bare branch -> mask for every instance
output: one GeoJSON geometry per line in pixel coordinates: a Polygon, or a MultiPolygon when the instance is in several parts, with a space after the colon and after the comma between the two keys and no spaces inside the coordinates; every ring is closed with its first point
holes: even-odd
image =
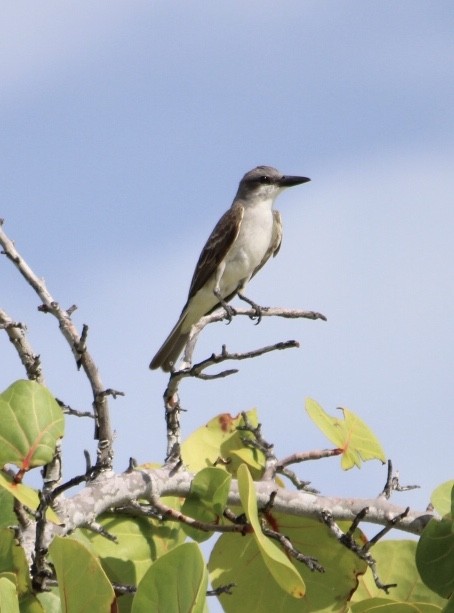
{"type": "Polygon", "coordinates": [[[26,335],[26,327],[22,323],[14,322],[4,310],[0,309],[0,329],[4,329],[11,342],[15,348],[24,367],[29,380],[33,380],[44,385],[44,379],[39,355],[34,352],[30,344],[26,335]]]}
{"type": "Polygon", "coordinates": [[[389,458],[388,463],[387,480],[382,493],[379,495],[389,499],[392,491],[399,491],[397,492],[408,491],[413,489],[417,489],[421,486],[415,485],[401,486],[399,482],[399,477],[398,473],[394,474],[393,471],[392,462],[389,458]]]}
{"type": "Polygon", "coordinates": [[[288,466],[292,464],[303,462],[311,460],[316,460],[328,457],[338,456],[343,452],[342,449],[337,448],[333,449],[316,450],[305,452],[298,452],[291,455],[279,461],[277,466],[277,470],[281,470],[288,466]]]}
{"type": "Polygon", "coordinates": [[[222,350],[220,354],[213,354],[208,358],[190,367],[185,367],[186,359],[183,363],[183,367],[177,370],[173,370],[170,376],[168,384],[163,396],[166,414],[167,434],[167,457],[175,453],[179,446],[181,441],[180,437],[179,414],[182,409],[180,405],[178,392],[179,386],[182,380],[189,377],[193,377],[204,380],[223,378],[239,371],[236,369],[231,369],[208,375],[202,372],[207,368],[212,365],[221,363],[227,360],[237,360],[250,359],[277,350],[299,347],[297,341],[290,341],[277,343],[269,346],[243,353],[231,353],[227,351],[225,345],[222,346],[222,350]]]}
{"type": "MultiPolygon", "coordinates": [[[[207,325],[224,320],[231,321],[231,316],[221,307],[208,315],[204,316],[193,326],[185,349],[184,358],[184,364],[192,364],[192,357],[199,334],[207,325]]],[[[304,318],[314,320],[319,319],[325,321],[327,320],[323,314],[312,311],[307,311],[296,309],[290,309],[278,307],[262,307],[261,312],[261,317],[280,317],[293,319],[304,318]]],[[[257,314],[254,308],[249,309],[239,308],[235,308],[234,313],[240,316],[246,316],[253,319],[257,314]]]]}
{"type": "Polygon", "coordinates": [[[47,289],[44,281],[37,276],[16,249],[12,241],[8,238],[0,223],[0,243],[7,258],[12,262],[39,297],[43,304],[40,310],[50,313],[58,320],[60,329],[71,349],[78,367],[82,366],[91,386],[94,400],[93,405],[96,420],[95,437],[98,441],[98,452],[97,463],[103,468],[109,469],[112,465],[113,453],[112,443],[113,437],[111,429],[107,396],[96,366],[89,352],[86,348],[86,340],[88,329],[79,335],[75,326],[71,319],[71,315],[75,308],[74,305],[67,310],[62,309],[47,289]]]}
{"type": "Polygon", "coordinates": [[[388,521],[388,525],[369,541],[363,545],[359,545],[354,538],[354,532],[357,528],[360,522],[363,521],[370,511],[369,507],[366,506],[360,510],[354,519],[350,528],[345,534],[341,529],[338,524],[334,521],[332,513],[326,510],[322,511],[321,515],[322,519],[325,524],[340,543],[352,551],[370,567],[377,588],[382,590],[388,595],[389,589],[397,586],[397,584],[384,584],[380,579],[377,573],[375,560],[369,552],[370,548],[376,543],[397,524],[407,516],[409,512],[409,507],[388,521]]]}
{"type": "Polygon", "coordinates": [[[238,533],[246,534],[247,532],[251,532],[252,528],[249,524],[224,524],[204,522],[193,518],[182,513],[166,505],[159,501],[154,503],[155,508],[162,516],[163,520],[173,520],[191,527],[205,532],[238,533]]]}
{"type": "Polygon", "coordinates": [[[94,418],[94,416],[92,412],[86,411],[80,411],[72,408],[59,399],[55,398],[56,401],[62,409],[63,413],[79,417],[83,417],[94,418]]]}
{"type": "Polygon", "coordinates": [[[314,558],[305,555],[294,547],[289,538],[274,530],[265,525],[262,520],[262,530],[265,535],[279,542],[287,554],[298,561],[303,563],[312,571],[323,573],[325,570],[323,566],[314,558]]]}
{"type": "MultiPolygon", "coordinates": [[[[44,385],[45,383],[40,360],[40,356],[34,353],[26,335],[26,328],[23,324],[13,322],[6,312],[0,309],[0,328],[4,329],[15,348],[27,373],[27,378],[40,384],[44,385]]],[[[53,459],[43,468],[42,473],[44,485],[43,490],[46,492],[50,491],[61,479],[61,468],[62,464],[61,455],[61,445],[58,443],[53,459]]]]}

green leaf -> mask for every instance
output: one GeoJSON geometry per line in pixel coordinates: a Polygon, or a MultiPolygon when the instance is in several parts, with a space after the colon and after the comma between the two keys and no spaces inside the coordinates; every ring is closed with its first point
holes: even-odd
{"type": "Polygon", "coordinates": [[[435,510],[442,516],[446,515],[450,512],[454,517],[454,499],[453,495],[454,487],[454,480],[450,480],[439,485],[433,492],[431,496],[431,502],[435,510]]]}
{"type": "MultiPolygon", "coordinates": [[[[161,522],[157,520],[142,517],[138,518],[130,518],[106,513],[96,519],[106,531],[116,537],[116,543],[90,530],[77,530],[72,537],[83,543],[99,558],[103,568],[111,581],[116,582],[137,585],[154,561],[185,540],[185,535],[180,525],[173,522],[161,522]]],[[[166,497],[161,501],[172,508],[179,508],[177,499],[166,497]]]]}
{"type": "Polygon", "coordinates": [[[99,562],[88,550],[85,546],[75,540],[55,536],[50,545],[49,551],[52,561],[55,567],[63,613],[85,613],[89,611],[110,612],[115,600],[115,596],[112,587],[99,562]]]}
{"type": "Polygon", "coordinates": [[[305,594],[305,586],[304,582],[286,555],[279,547],[263,534],[258,516],[257,502],[253,480],[246,465],[242,464],[239,468],[237,474],[239,491],[242,505],[249,522],[253,528],[254,534],[259,550],[270,573],[281,588],[286,592],[295,598],[302,598],[305,594]]]}
{"type": "MultiPolygon", "coordinates": [[[[231,480],[231,476],[223,470],[218,468],[205,468],[196,474],[191,484],[191,490],[183,505],[181,510],[183,514],[201,521],[208,523],[219,524],[222,520],[222,515],[226,505],[230,487],[231,480]]],[[[212,532],[205,532],[186,525],[182,526],[186,534],[198,542],[206,541],[212,534],[212,532]]]]}
{"type": "Polygon", "coordinates": [[[454,613],[454,594],[453,594],[444,608],[442,613],[454,613]]]}
{"type": "Polygon", "coordinates": [[[52,588],[51,591],[39,593],[37,596],[38,601],[40,602],[44,612],[47,613],[62,613],[61,603],[58,591],[58,588],[52,588]]]}
{"type": "MultiPolygon", "coordinates": [[[[432,518],[423,531],[416,550],[416,562],[417,568],[425,584],[435,592],[445,598],[451,597],[454,592],[454,516],[450,513],[443,517],[440,522],[432,518]]],[[[454,499],[454,487],[451,492],[454,499]]]]}
{"type": "Polygon", "coordinates": [[[360,578],[358,587],[351,600],[357,604],[371,597],[411,604],[420,603],[426,603],[442,608],[446,601],[427,587],[422,581],[415,564],[415,555],[417,547],[417,542],[408,540],[391,540],[378,542],[371,551],[373,557],[377,563],[377,572],[381,582],[385,584],[397,584],[397,587],[391,588],[388,596],[376,586],[370,568],[366,574],[360,578]]]}
{"type": "Polygon", "coordinates": [[[15,580],[20,598],[31,590],[31,583],[29,575],[29,569],[24,550],[16,542],[12,529],[5,528],[0,530],[0,573],[10,572],[15,574],[15,580]]]}
{"type": "Polygon", "coordinates": [[[342,454],[341,465],[344,470],[348,470],[354,466],[360,467],[362,462],[373,459],[377,459],[384,463],[386,459],[384,452],[379,442],[369,428],[357,415],[345,408],[339,408],[343,413],[344,419],[339,419],[328,415],[317,402],[309,398],[306,401],[306,410],[312,420],[325,435],[335,444],[337,448],[342,449],[342,454]]]}
{"type": "MultiPolygon", "coordinates": [[[[262,473],[264,466],[264,455],[260,451],[246,447],[242,439],[251,437],[251,433],[238,431],[237,427],[244,424],[242,415],[233,416],[228,413],[222,413],[191,434],[182,444],[182,458],[189,471],[196,473],[206,467],[211,467],[215,465],[235,476],[238,466],[242,463],[246,463],[254,476],[258,478],[262,473]],[[221,457],[226,463],[218,462],[221,457]]],[[[254,410],[247,412],[248,421],[255,427],[258,423],[257,412],[254,410]]]]}
{"type": "Polygon", "coordinates": [[[28,593],[19,600],[20,613],[48,613],[48,610],[45,611],[42,605],[36,595],[32,593],[28,593]]]}
{"type": "Polygon", "coordinates": [[[62,411],[52,395],[44,386],[32,381],[20,380],[8,387],[0,396],[0,413],[2,417],[0,424],[0,466],[10,463],[15,464],[22,471],[49,463],[53,457],[57,440],[63,436],[64,430],[64,419],[62,411]]]}
{"type": "Polygon", "coordinates": [[[197,543],[185,543],[175,548],[165,555],[159,558],[149,569],[140,583],[133,601],[132,613],[139,613],[160,611],[164,612],[193,613],[201,613],[205,611],[208,575],[204,561],[197,543]]]}
{"type": "MultiPolygon", "coordinates": [[[[13,572],[0,572],[0,578],[7,579],[14,587],[14,603],[7,604],[3,599],[6,593],[0,594],[0,612],[8,613],[16,610],[14,606],[16,601],[18,602],[18,607],[17,611],[21,613],[44,613],[44,609],[35,595],[31,591],[31,584],[29,587],[29,591],[24,591],[20,594],[18,593],[17,582],[18,576],[13,572]]],[[[21,578],[21,583],[23,586],[23,582],[21,578]]],[[[46,613],[50,613],[46,609],[46,613]]],[[[27,576],[28,574],[28,568],[27,570],[27,576]]]]}
{"type": "Polygon", "coordinates": [[[404,603],[384,598],[373,598],[354,604],[351,608],[351,613],[441,613],[442,610],[440,606],[424,603],[404,603]]]}
{"type": "MultiPolygon", "coordinates": [[[[3,495],[8,492],[23,504],[33,510],[36,510],[39,504],[39,497],[37,491],[21,483],[16,483],[13,478],[9,475],[0,471],[0,487],[4,489],[0,490],[1,495],[0,500],[1,515],[7,512],[8,507],[2,505],[3,495]]],[[[62,523],[56,513],[49,507],[46,511],[46,518],[56,524],[62,523]]],[[[13,520],[9,525],[16,523],[13,520]]]]}
{"type": "Polygon", "coordinates": [[[19,603],[17,594],[16,589],[16,585],[11,580],[4,576],[0,576],[0,611],[7,613],[19,613],[19,603]]]}
{"type": "MultiPolygon", "coordinates": [[[[9,526],[13,525],[17,523],[17,518],[13,510],[14,498],[11,494],[0,487],[0,528],[5,528],[9,526]]],[[[0,471],[0,479],[2,474],[0,471]]]]}
{"type": "MultiPolygon", "coordinates": [[[[316,558],[323,566],[325,573],[311,572],[305,564],[292,560],[294,567],[306,585],[306,593],[304,599],[296,599],[285,592],[271,577],[265,561],[260,552],[254,535],[224,534],[219,538],[214,547],[209,560],[210,580],[214,588],[231,583],[236,583],[231,595],[221,595],[219,599],[226,613],[236,613],[240,611],[259,613],[263,611],[279,611],[287,613],[345,613],[346,607],[357,584],[358,575],[366,571],[366,564],[334,538],[326,526],[317,520],[268,512],[266,516],[267,521],[274,529],[287,536],[297,550],[308,556],[316,558]]],[[[359,530],[355,532],[355,539],[360,542],[366,541],[364,536],[359,530]]],[[[345,522],[340,522],[342,529],[348,529],[349,525],[345,522]]]]}

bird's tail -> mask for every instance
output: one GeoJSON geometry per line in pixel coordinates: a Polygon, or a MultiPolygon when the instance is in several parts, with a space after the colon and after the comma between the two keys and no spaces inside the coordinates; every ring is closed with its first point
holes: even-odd
{"type": "Polygon", "coordinates": [[[161,367],[164,372],[170,372],[171,368],[176,362],[184,347],[189,337],[189,332],[182,332],[183,325],[186,330],[187,328],[185,321],[187,312],[183,312],[180,318],[161,347],[153,358],[149,366],[151,370],[161,367]]]}

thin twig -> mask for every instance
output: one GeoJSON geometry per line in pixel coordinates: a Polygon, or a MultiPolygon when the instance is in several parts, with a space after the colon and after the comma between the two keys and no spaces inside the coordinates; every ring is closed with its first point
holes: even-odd
{"type": "Polygon", "coordinates": [[[236,430],[248,432],[254,437],[252,438],[242,438],[242,441],[245,446],[252,447],[262,452],[265,458],[265,469],[261,480],[271,480],[275,478],[277,459],[273,451],[274,445],[270,443],[263,437],[260,423],[255,426],[252,425],[249,420],[246,412],[241,412],[243,424],[238,426],[236,430]]]}
{"type": "Polygon", "coordinates": [[[17,352],[26,372],[28,379],[44,384],[44,379],[39,355],[34,352],[28,339],[26,333],[26,327],[23,323],[14,322],[4,310],[0,309],[0,329],[4,329],[10,340],[17,352]]]}
{"type": "Polygon", "coordinates": [[[55,398],[56,401],[62,409],[63,413],[79,417],[85,417],[92,418],[93,420],[94,416],[93,413],[89,411],[81,411],[74,409],[59,399],[55,398]]]}
{"type": "Polygon", "coordinates": [[[252,531],[251,525],[242,523],[224,524],[205,522],[195,519],[167,506],[160,501],[158,501],[153,504],[162,516],[164,520],[176,521],[184,524],[196,529],[206,532],[237,533],[245,534],[252,531]]]}
{"type": "MultiPolygon", "coordinates": [[[[383,590],[387,595],[390,589],[397,586],[397,584],[384,584],[379,578],[376,567],[376,561],[372,556],[369,551],[372,544],[360,545],[354,540],[352,526],[347,533],[344,533],[339,526],[334,520],[331,512],[325,510],[321,514],[322,520],[339,542],[357,555],[362,560],[366,563],[371,570],[377,588],[383,590]]],[[[354,520],[355,530],[359,522],[367,515],[367,509],[363,508],[354,520]]],[[[392,527],[399,521],[405,517],[408,512],[408,508],[407,511],[395,518],[392,523],[392,527]]],[[[375,538],[373,544],[375,544],[387,531],[382,530],[375,538]]]]}
{"type": "Polygon", "coordinates": [[[312,571],[323,573],[325,570],[323,566],[319,563],[317,559],[305,555],[294,547],[289,538],[265,525],[265,519],[262,519],[262,530],[265,535],[279,542],[287,554],[298,561],[303,563],[312,571]]]}
{"type": "Polygon", "coordinates": [[[230,583],[228,584],[219,586],[219,587],[214,589],[206,591],[206,596],[219,596],[223,594],[232,595],[233,593],[232,589],[237,586],[236,585],[235,583],[230,583]]]}
{"type": "Polygon", "coordinates": [[[277,465],[277,469],[280,470],[292,464],[313,460],[316,460],[328,457],[338,456],[338,455],[342,454],[343,450],[338,448],[332,449],[316,450],[305,452],[298,452],[279,460],[277,465]]]}
{"type": "Polygon", "coordinates": [[[407,491],[420,488],[420,485],[410,485],[404,486],[400,485],[399,480],[399,473],[394,474],[393,471],[392,461],[389,458],[387,468],[387,477],[385,485],[383,490],[379,496],[389,499],[392,491],[399,491],[397,492],[407,491]]]}

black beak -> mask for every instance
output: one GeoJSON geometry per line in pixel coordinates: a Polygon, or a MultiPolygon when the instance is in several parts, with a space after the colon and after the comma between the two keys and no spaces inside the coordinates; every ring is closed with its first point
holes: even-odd
{"type": "Polygon", "coordinates": [[[280,187],[289,187],[298,185],[310,181],[310,179],[305,177],[295,176],[283,176],[279,179],[278,183],[280,187]]]}

